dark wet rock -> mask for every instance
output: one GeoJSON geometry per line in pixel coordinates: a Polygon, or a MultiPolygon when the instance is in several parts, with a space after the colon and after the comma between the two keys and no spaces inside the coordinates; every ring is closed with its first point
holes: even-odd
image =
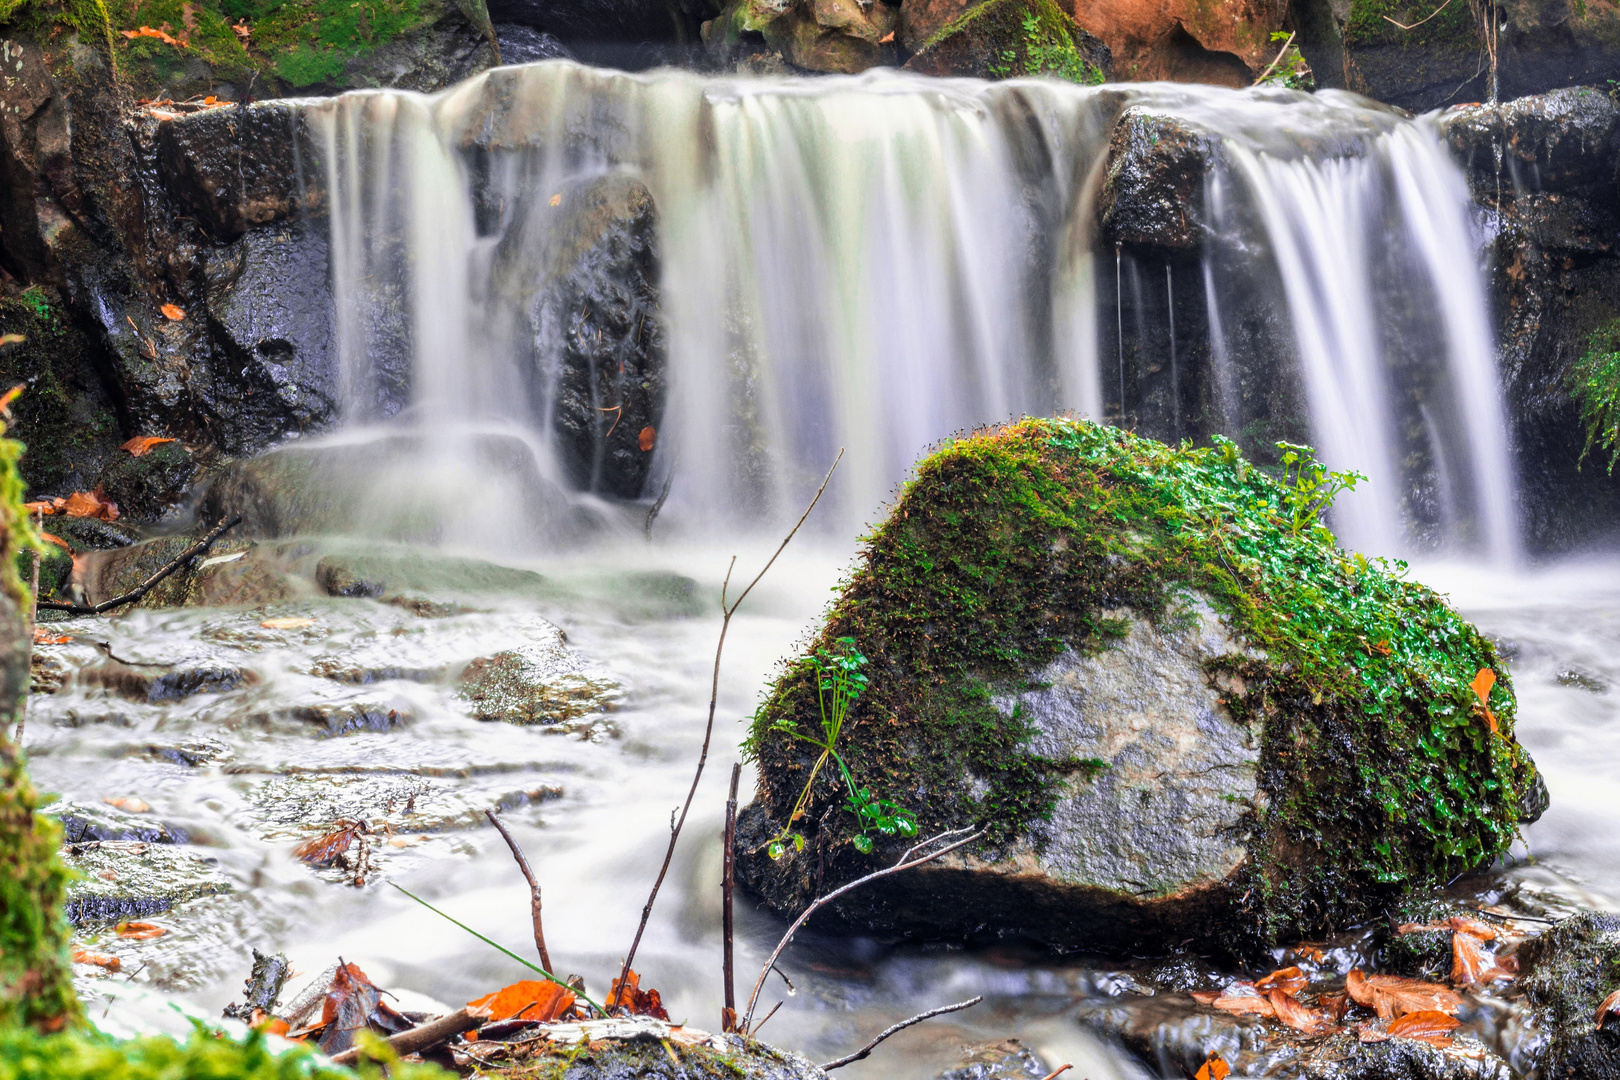
{"type": "Polygon", "coordinates": [[[1047,1075],[1048,1070],[1027,1046],[1015,1039],[964,1046],[958,1063],[940,1074],[937,1080],[1039,1080],[1047,1075]]]}
{"type": "Polygon", "coordinates": [[[1606,93],[1577,87],[1499,104],[1451,110],[1439,118],[1439,130],[1467,171],[1472,192],[1489,225],[1490,286],[1500,342],[1499,356],[1523,501],[1520,516],[1532,549],[1558,551],[1588,546],[1609,537],[1620,517],[1620,483],[1596,456],[1583,462],[1585,431],[1569,387],[1572,366],[1587,351],[1592,334],[1620,316],[1620,223],[1617,169],[1620,165],[1620,107],[1606,93]]]}
{"type": "Polygon", "coordinates": [[[1612,1020],[1600,1029],[1596,1023],[1597,1007],[1608,995],[1620,989],[1620,915],[1587,912],[1564,921],[1520,945],[1521,990],[1535,1010],[1535,1022],[1545,1038],[1540,1064],[1543,1077],[1588,1080],[1613,1080],[1620,1077],[1620,1024],[1612,1020]]]}
{"type": "Polygon", "coordinates": [[[60,801],[44,808],[40,811],[57,819],[62,824],[64,844],[74,845],[95,841],[133,841],[162,844],[186,843],[188,836],[184,830],[173,829],[162,822],[145,815],[130,813],[110,806],[60,801]]]}
{"type": "MultiPolygon", "coordinates": [[[[254,604],[287,598],[293,591],[284,578],[262,560],[249,556],[252,542],[235,540],[228,535],[154,586],[135,606],[149,608],[206,605],[254,604]]],[[[126,594],[170,564],[196,543],[196,537],[177,535],[154,539],[119,549],[93,553],[81,559],[76,578],[91,605],[126,594]]]]}
{"type": "Polygon", "coordinates": [[[529,26],[508,23],[497,24],[495,28],[500,48],[502,63],[507,65],[532,63],[550,59],[574,59],[573,53],[556,37],[549,33],[536,30],[529,26]]]}
{"type": "Polygon", "coordinates": [[[1396,974],[1433,981],[1448,981],[1453,957],[1451,928],[1400,932],[1400,926],[1442,924],[1452,917],[1478,918],[1476,910],[1457,903],[1431,897],[1414,896],[1404,899],[1391,910],[1387,922],[1381,929],[1382,940],[1379,952],[1383,968],[1396,974]]]}
{"type": "Polygon", "coordinates": [[[249,229],[324,209],[324,176],[310,157],[310,139],[300,105],[283,101],[263,101],[251,105],[212,109],[165,121],[158,126],[158,162],[164,185],[178,204],[192,213],[220,241],[234,240],[249,229]]]}
{"type": "Polygon", "coordinates": [[[1565,669],[1557,673],[1556,680],[1560,685],[1572,687],[1596,694],[1602,694],[1607,692],[1608,686],[1603,680],[1585,672],[1574,669],[1565,669]]]}
{"type": "Polygon", "coordinates": [[[585,673],[578,657],[562,644],[560,638],[550,643],[528,645],[471,661],[458,676],[459,692],[475,719],[520,724],[551,725],[597,714],[613,707],[616,688],[608,680],[585,673]]]}
{"type": "Polygon", "coordinates": [[[509,1044],[492,1041],[471,1042],[454,1050],[458,1066],[480,1062],[479,1070],[495,1076],[545,1075],[545,1070],[557,1068],[573,1080],[822,1080],[828,1075],[796,1054],[733,1035],[715,1035],[642,1017],[630,1019],[546,1025],[544,1038],[529,1037],[531,1042],[514,1053],[509,1044]]]}
{"type": "Polygon", "coordinates": [[[44,654],[37,647],[30,661],[30,694],[52,694],[58,692],[65,684],[72,671],[61,658],[44,654]]]}
{"type": "Polygon", "coordinates": [[[255,947],[252,951],[253,961],[249,976],[243,985],[244,1002],[228,1004],[223,1011],[224,1016],[248,1022],[252,1021],[256,1012],[273,1014],[287,980],[291,974],[291,968],[284,953],[265,955],[255,947]]]}
{"type": "Polygon", "coordinates": [[[1098,202],[1099,232],[1104,244],[1127,244],[1162,250],[1191,250],[1200,247],[1204,236],[1197,218],[1202,206],[1205,177],[1222,160],[1220,137],[1190,121],[1172,116],[1155,114],[1135,107],[1125,110],[1113,128],[1106,176],[1098,202]]]}
{"type": "Polygon", "coordinates": [[[139,533],[132,523],[121,519],[110,522],[91,517],[74,517],[58,514],[41,517],[41,528],[65,540],[77,550],[100,550],[127,547],[139,540],[139,533]]]}
{"type": "Polygon", "coordinates": [[[233,757],[235,752],[227,743],[212,739],[196,739],[168,745],[150,744],[141,747],[134,753],[145,760],[156,761],[191,768],[222,763],[233,757]]]}
{"type": "Polygon", "coordinates": [[[327,278],[328,245],[325,224],[292,223],[288,226],[254,230],[210,257],[207,263],[207,312],[221,355],[209,369],[210,379],[195,389],[201,402],[216,419],[219,444],[228,454],[252,453],[285,434],[318,432],[335,420],[339,395],[336,352],[333,340],[333,302],[327,278]]]}
{"type": "Polygon", "coordinates": [[[549,219],[509,230],[512,241],[496,258],[528,260],[544,275],[528,311],[534,344],[534,400],[543,403],[550,414],[542,417],[555,434],[563,468],[576,488],[631,500],[643,496],[665,405],[667,346],[658,297],[657,213],[648,188],[632,177],[615,174],[565,188],[557,208],[537,204],[531,212],[549,219]],[[530,228],[546,227],[545,250],[537,259],[522,240],[530,228]]]}
{"type": "Polygon", "coordinates": [[[1041,42],[1045,56],[1066,52],[1077,69],[1059,73],[1089,83],[1101,83],[1112,72],[1113,59],[1108,45],[1084,29],[1054,0],[990,0],[969,6],[961,16],[935,32],[905,64],[906,69],[933,76],[967,76],[992,79],[1056,73],[1030,52],[1031,39],[1041,42]],[[1032,33],[1025,23],[1032,18],[1036,29],[1032,33]]]}
{"type": "Polygon", "coordinates": [[[257,676],[249,670],[223,665],[208,664],[168,669],[161,665],[133,666],[112,659],[100,664],[79,669],[75,677],[80,684],[101,686],[132,701],[152,703],[175,701],[202,693],[225,693],[257,682],[257,676]]]}
{"type": "Polygon", "coordinates": [[[157,521],[174,511],[184,499],[199,471],[199,464],[191,451],[178,441],[160,443],[138,457],[123,451],[113,455],[97,478],[96,487],[120,508],[120,520],[149,523],[157,521]]]}
{"type": "Polygon", "coordinates": [[[82,875],[69,886],[64,910],[69,922],[76,926],[143,918],[166,911],[181,903],[201,896],[232,891],[230,883],[221,875],[213,861],[176,845],[133,842],[88,842],[63,848],[64,863],[82,875]]]}
{"type": "Polygon", "coordinates": [[[357,574],[352,563],[339,557],[328,557],[320,560],[316,567],[316,582],[329,596],[359,598],[374,598],[382,596],[387,590],[386,581],[379,579],[368,579],[357,574]]]}
{"type": "Polygon", "coordinates": [[[1183,992],[1208,989],[1219,985],[1218,974],[1203,958],[1191,956],[1175,956],[1162,961],[1138,973],[1139,980],[1160,992],[1183,992]]]}
{"type": "Polygon", "coordinates": [[[311,772],[270,778],[251,789],[248,806],[238,814],[239,825],[268,838],[307,838],[330,830],[338,822],[363,822],[375,835],[438,834],[488,827],[484,811],[492,806],[514,810],[554,800],[563,794],[559,787],[531,782],[522,787],[470,788],[424,776],[404,774],[373,775],[311,772]]]}
{"type": "Polygon", "coordinates": [[[319,728],[323,736],[334,737],[364,732],[390,732],[407,726],[414,718],[408,709],[380,704],[344,703],[295,706],[279,711],[274,718],[289,720],[319,728]]]}
{"type": "Polygon", "coordinates": [[[791,660],[757,712],[749,744],[760,765],[757,797],[738,820],[738,879],[781,914],[898,857],[916,837],[864,826],[835,775],[817,776],[798,819],[786,829],[816,760],[783,726],[819,732],[835,660],[852,641],[870,681],[843,725],[839,751],[856,784],[916,815],[916,834],[983,828],[986,840],[921,868],[871,884],[830,906],[825,924],[900,936],[965,939],[1021,937],[1063,947],[1148,955],[1186,947],[1242,953],[1374,916],[1404,891],[1439,885],[1508,849],[1534,769],[1525,752],[1472,713],[1464,674],[1489,665],[1504,688],[1505,671],[1486,640],[1434,594],[1376,571],[1352,570],[1326,531],[1286,535],[1248,514],[1284,496],[1230,448],[1182,452],[1085,421],[1028,421],[958,441],[923,460],[802,657],[791,660]],[[1368,679],[1415,687],[1420,653],[1441,640],[1456,643],[1450,684],[1389,702],[1406,720],[1367,715],[1368,679]],[[1293,636],[1264,629],[1304,619],[1344,643],[1392,635],[1420,652],[1347,645],[1348,653],[1301,652],[1293,636]],[[1435,769],[1470,792],[1467,824],[1434,818],[1435,769]],[[1226,530],[1270,530],[1257,555],[1201,548],[1226,530]],[[1461,828],[1470,856],[1447,858],[1435,846],[1433,828],[1461,828]],[[1239,592],[1196,568],[1238,560],[1239,592]],[[1185,514],[1212,516],[1197,541],[1178,530],[1185,514]],[[1399,853],[1389,870],[1373,871],[1368,854],[1399,853]],[[1444,760],[1428,741],[1435,731],[1451,732],[1444,760]],[[1263,609],[1287,616],[1272,624],[1249,622],[1263,609]]]}
{"type": "Polygon", "coordinates": [[[861,3],[857,0],[826,0],[813,4],[786,4],[756,0],[728,0],[719,16],[704,26],[704,40],[712,55],[733,56],[747,49],[748,43],[762,40],[789,64],[804,71],[850,74],[897,61],[894,47],[883,40],[892,36],[897,22],[896,8],[883,3],[861,3]]]}

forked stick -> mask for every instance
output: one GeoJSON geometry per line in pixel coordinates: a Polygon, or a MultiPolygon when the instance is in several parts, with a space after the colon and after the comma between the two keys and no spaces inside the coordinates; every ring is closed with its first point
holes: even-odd
{"type": "Polygon", "coordinates": [[[184,565],[204,552],[225,532],[242,521],[242,515],[238,514],[219,525],[198,541],[129,592],[95,605],[85,605],[36,599],[36,608],[65,611],[75,615],[102,614],[114,608],[139,601],[154,587],[184,565]]]}
{"type": "Polygon", "coordinates": [[[765,565],[734,602],[726,603],[730,577],[736,560],[734,555],[723,583],[721,600],[723,618],[714,661],[707,725],[693,781],[677,821],[673,824],[665,856],[642,913],[635,936],[621,968],[616,990],[607,1001],[608,1009],[614,1008],[618,1003],[661,885],[668,872],[680,833],[696,794],[704,769],[712,735],[718,695],[718,683],[722,654],[729,623],[743,601],[768,571],[808,518],[824,492],[844,453],[842,448],[804,512],[765,565]]]}
{"type": "Polygon", "coordinates": [[[864,1059],[881,1043],[891,1036],[911,1026],[936,1016],[966,1009],[982,1001],[982,994],[965,1001],[929,1010],[890,1026],[856,1052],[828,1063],[818,1066],[823,1072],[830,1071],[864,1059]]]}
{"type": "Polygon", "coordinates": [[[947,837],[958,835],[964,830],[951,830],[923,841],[906,851],[899,862],[848,883],[813,901],[788,929],[766,961],[752,990],[740,1030],[747,1033],[761,992],[767,976],[800,928],[817,910],[841,896],[877,879],[924,864],[980,839],[984,834],[983,830],[978,830],[958,841],[927,855],[911,858],[918,850],[947,837]]]}
{"type": "Polygon", "coordinates": [[[543,968],[548,972],[553,971],[544,937],[542,923],[542,895],[541,888],[517,843],[503,823],[492,810],[485,810],[486,815],[506,842],[530,888],[531,894],[531,911],[534,939],[543,968]]]}

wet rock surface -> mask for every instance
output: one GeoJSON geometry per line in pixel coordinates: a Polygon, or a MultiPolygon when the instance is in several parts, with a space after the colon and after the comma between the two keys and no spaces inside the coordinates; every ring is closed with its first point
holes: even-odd
{"type": "Polygon", "coordinates": [[[475,659],[458,676],[459,692],[475,719],[520,724],[553,725],[599,714],[612,707],[616,688],[601,676],[594,677],[581,667],[578,657],[558,640],[551,643],[538,644],[475,659]]]}
{"type": "Polygon", "coordinates": [[[1027,1046],[1013,1039],[963,1047],[960,1064],[939,1074],[938,1080],[1039,1080],[1047,1075],[1049,1071],[1027,1046]]]}
{"type": "Polygon", "coordinates": [[[1098,202],[1099,232],[1105,243],[1136,245],[1150,249],[1182,251],[1201,247],[1203,235],[1198,221],[1206,176],[1223,161],[1218,136],[1190,121],[1173,116],[1157,115],[1134,107],[1124,110],[1114,128],[1110,144],[1108,170],[1098,202]]]}
{"type": "Polygon", "coordinates": [[[1545,1039],[1540,1062],[1543,1077],[1578,1077],[1605,1080],[1620,1077],[1620,1025],[1612,1016],[1599,1028],[1598,1005],[1620,988],[1620,915],[1587,913],[1566,920],[1521,947],[1522,988],[1545,1039]]]}
{"type": "Polygon", "coordinates": [[[69,887],[64,910],[69,922],[77,926],[141,918],[170,910],[181,903],[211,894],[229,892],[233,888],[212,858],[173,844],[132,841],[91,841],[69,845],[63,849],[63,862],[83,876],[69,887]]]}
{"type": "Polygon", "coordinates": [[[1065,70],[1062,77],[1101,83],[1112,70],[1113,58],[1108,45],[1075,23],[1071,11],[1050,0],[988,0],[984,3],[965,5],[959,16],[935,31],[905,63],[906,69],[928,75],[997,78],[1050,74],[1047,56],[1066,55],[1085,70],[1065,70]],[[1031,54],[1035,41],[1043,51],[1031,54]]]}

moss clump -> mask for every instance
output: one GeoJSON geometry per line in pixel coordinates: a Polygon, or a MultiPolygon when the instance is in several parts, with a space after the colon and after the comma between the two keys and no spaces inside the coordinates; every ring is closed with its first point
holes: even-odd
{"type": "Polygon", "coordinates": [[[25,1030],[0,1030],[0,1080],[267,1080],[357,1080],[447,1080],[451,1075],[432,1065],[405,1064],[373,1043],[376,1061],[363,1057],[357,1071],[319,1063],[313,1052],[300,1046],[280,1055],[270,1051],[261,1035],[253,1034],[239,1042],[199,1027],[184,1044],[162,1036],[119,1041],[85,1031],[44,1037],[25,1030]]]}
{"type": "MultiPolygon", "coordinates": [[[[948,443],[919,463],[888,519],[866,538],[864,553],[807,654],[849,636],[868,658],[870,683],[845,725],[845,754],[857,782],[916,811],[922,833],[973,823],[990,829],[985,854],[995,856],[1053,809],[1068,777],[1083,774],[1088,763],[1044,758],[1031,749],[1032,723],[993,707],[991,695],[1017,692],[1066,649],[1096,653],[1122,631],[1109,613],[1126,607],[1164,627],[1183,617],[1196,596],[1205,597],[1264,658],[1226,661],[1248,686],[1227,708],[1260,733],[1262,803],[1250,845],[1248,919],[1265,937],[1334,921],[1386,894],[1452,877],[1505,851],[1516,831],[1521,797],[1535,784],[1534,766],[1512,738],[1515,703],[1492,645],[1431,590],[1400,578],[1401,568],[1348,555],[1319,524],[1294,527],[1299,496],[1244,460],[1232,444],[1178,449],[1078,420],[1028,420],[948,443]],[[1489,703],[1501,734],[1493,734],[1469,684],[1483,667],[1497,675],[1489,703]]],[[[761,800],[771,819],[783,821],[809,772],[811,757],[771,725],[782,719],[813,727],[819,706],[812,665],[791,663],[757,713],[747,748],[761,761],[761,800]]],[[[849,846],[856,825],[831,781],[820,781],[801,827],[839,876],[870,864],[849,846]]]]}
{"type": "Polygon", "coordinates": [[[1581,460],[1595,447],[1609,455],[1608,470],[1612,473],[1616,462],[1620,460],[1620,317],[1601,325],[1589,335],[1586,350],[1570,369],[1566,378],[1566,386],[1578,405],[1587,434],[1581,460]]]}
{"type": "Polygon", "coordinates": [[[1083,35],[1074,21],[1054,0],[991,0],[973,7],[938,31],[924,46],[925,51],[959,36],[987,54],[986,73],[997,78],[1052,76],[1085,85],[1099,85],[1105,81],[1105,71],[1082,52],[1083,35]]]}

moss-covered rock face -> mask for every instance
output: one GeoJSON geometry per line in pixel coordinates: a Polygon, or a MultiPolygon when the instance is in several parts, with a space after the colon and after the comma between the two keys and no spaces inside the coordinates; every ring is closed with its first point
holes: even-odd
{"type": "Polygon", "coordinates": [[[910,839],[861,828],[848,803],[851,787],[910,810],[921,834],[976,825],[987,836],[972,852],[853,895],[838,912],[845,921],[886,930],[952,936],[1015,932],[1063,946],[1141,947],[1198,937],[1238,949],[1362,918],[1400,893],[1486,863],[1505,850],[1541,785],[1528,755],[1513,741],[1514,697],[1495,648],[1430,590],[1339,548],[1298,494],[1247,463],[1230,444],[1181,450],[1081,421],[1030,420],[949,443],[919,464],[888,519],[875,530],[809,656],[865,654],[868,685],[849,711],[837,749],[851,772],[848,785],[831,764],[821,772],[793,829],[807,842],[773,862],[766,844],[785,829],[818,753],[782,729],[819,733],[827,679],[810,659],[792,662],[759,709],[749,743],[761,766],[758,800],[744,813],[738,851],[743,880],[784,913],[898,854],[910,839]],[[1485,709],[1474,692],[1483,671],[1495,678],[1485,709]]]}
{"type": "Polygon", "coordinates": [[[1083,30],[1054,0],[985,0],[935,32],[905,65],[908,69],[931,75],[1000,78],[1047,75],[1087,85],[1102,84],[1111,70],[1111,53],[1102,41],[1083,30]]]}
{"type": "Polygon", "coordinates": [[[1548,1077],[1579,1077],[1583,1080],[1615,1080],[1620,1077],[1620,1025],[1612,1018],[1600,1029],[1596,1023],[1598,1005],[1620,988],[1620,915],[1588,913],[1567,920],[1521,946],[1519,960],[1528,973],[1521,982],[1525,997],[1536,1010],[1536,1023],[1548,1036],[1540,1064],[1540,1075],[1548,1077]]]}

